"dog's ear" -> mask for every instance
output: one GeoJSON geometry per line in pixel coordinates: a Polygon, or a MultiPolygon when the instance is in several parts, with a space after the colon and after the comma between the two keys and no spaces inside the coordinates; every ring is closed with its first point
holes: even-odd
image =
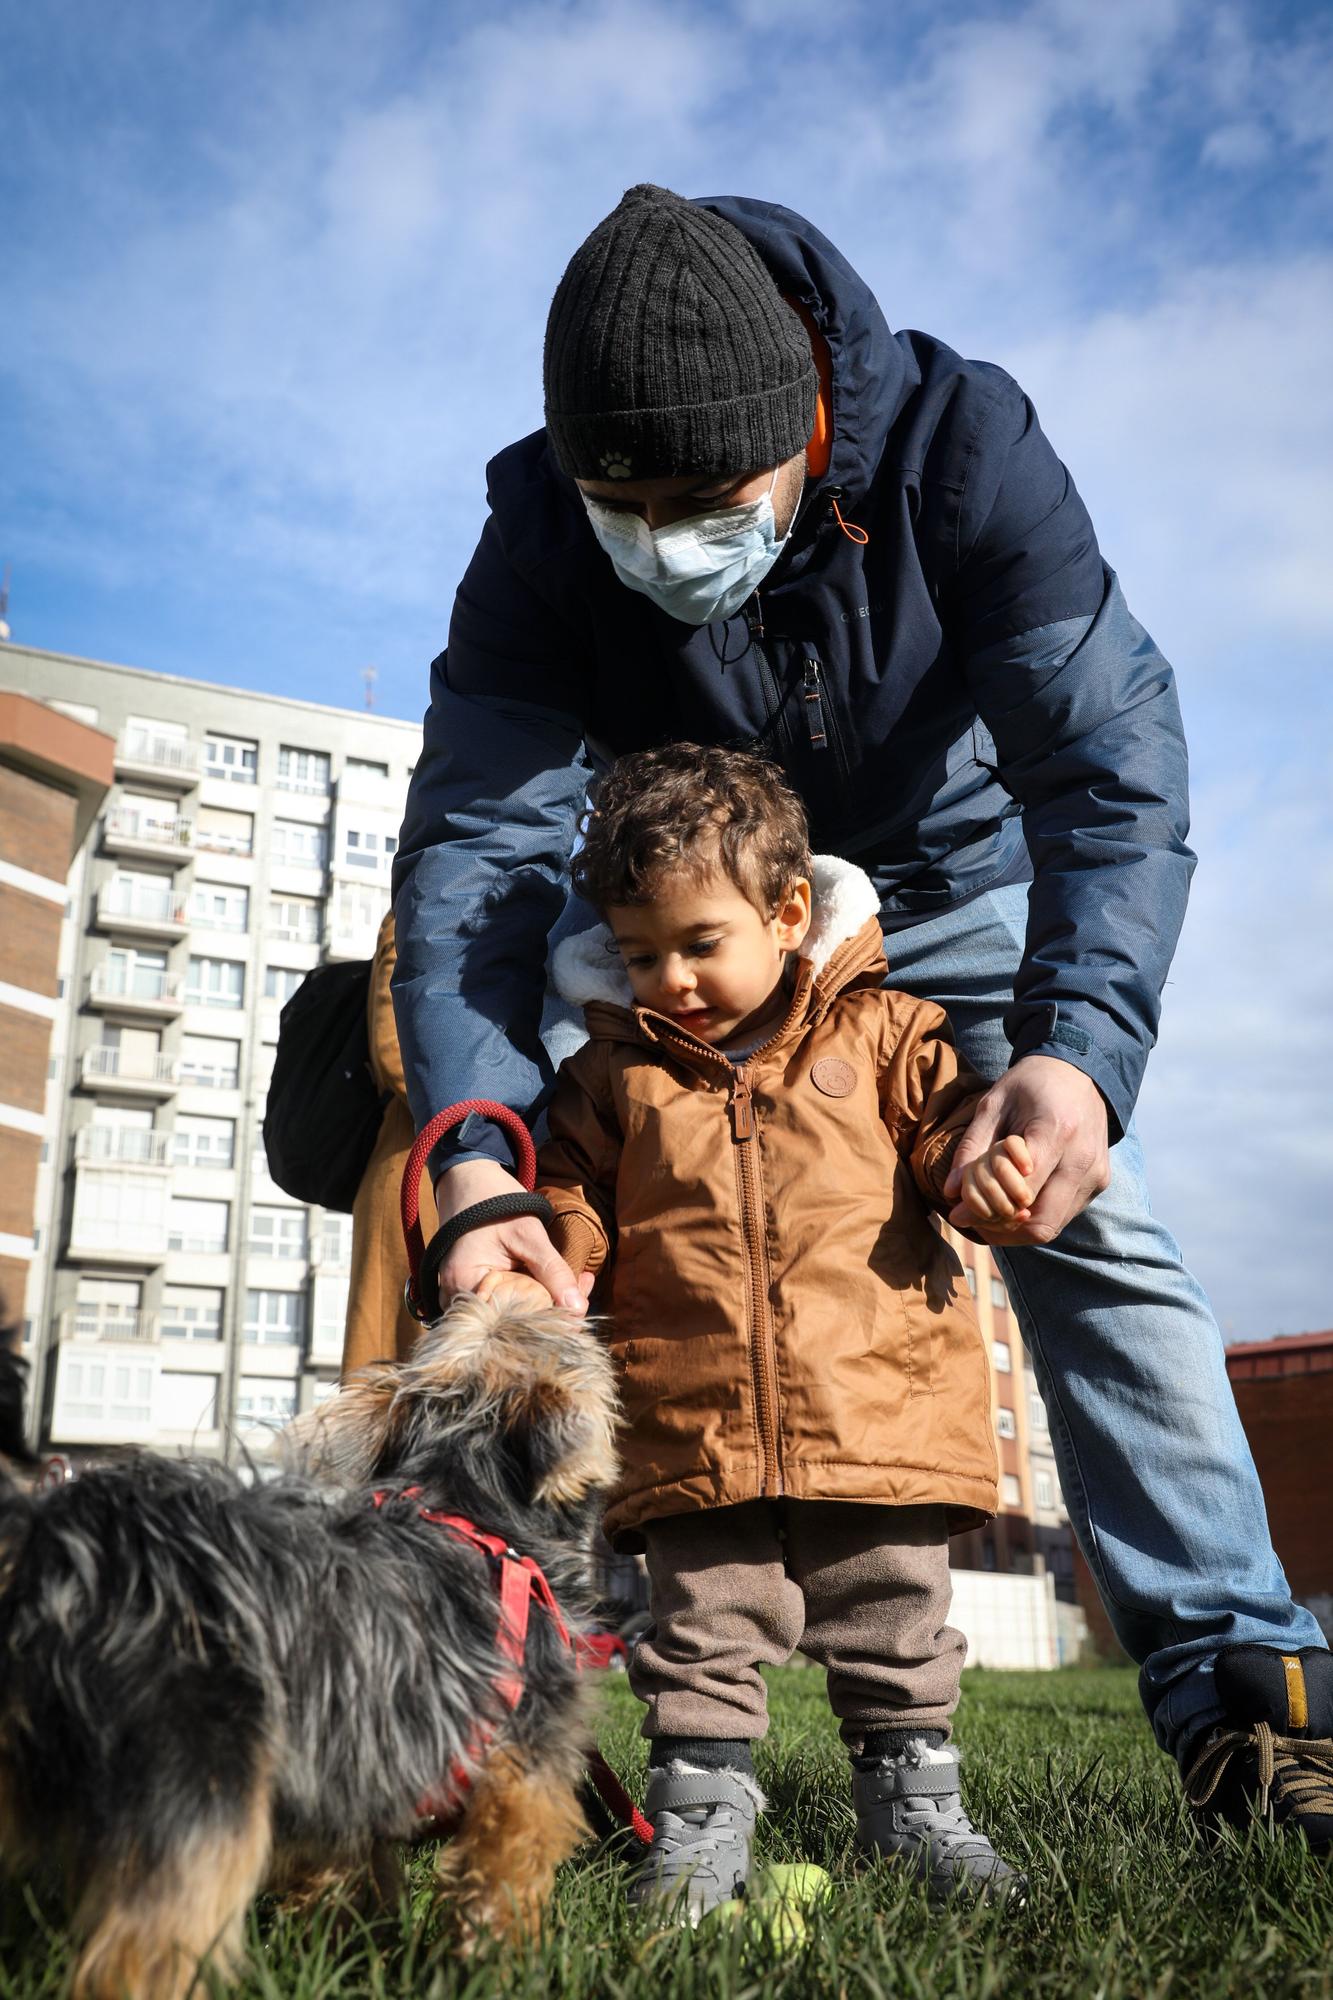
{"type": "Polygon", "coordinates": [[[504,1398],[504,1427],[509,1444],[518,1451],[527,1471],[532,1503],[568,1509],[580,1505],[592,1492],[612,1485],[618,1465],[613,1442],[615,1414],[609,1379],[603,1384],[600,1370],[579,1372],[585,1378],[578,1382],[546,1376],[509,1388],[504,1398]]]}
{"type": "Polygon", "coordinates": [[[392,1363],[374,1363],[351,1376],[331,1398],[295,1419],[281,1432],[280,1441],[284,1465],[327,1483],[353,1486],[367,1483],[386,1454],[394,1420],[394,1410],[402,1371],[392,1363]]]}

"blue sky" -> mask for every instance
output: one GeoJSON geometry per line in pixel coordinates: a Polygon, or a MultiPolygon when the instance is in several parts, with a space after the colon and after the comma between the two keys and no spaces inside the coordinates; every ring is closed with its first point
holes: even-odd
{"type": "Polygon", "coordinates": [[[1333,1324],[1327,1221],[1333,1209],[1333,776],[1329,659],[1333,628],[1333,29],[1326,8],[1150,0],[841,5],[833,16],[803,0],[565,0],[482,10],[415,0],[283,5],[0,0],[0,272],[0,565],[11,564],[14,636],[33,644],[358,706],[363,667],[376,665],[381,708],[414,716],[482,515],[487,456],[540,421],[540,345],[546,305],[569,251],[633,181],[779,198],[816,219],[871,280],[892,325],[918,325],[1017,374],[1083,491],[1133,607],[1176,663],[1192,742],[1200,874],[1141,1111],[1157,1195],[1235,1337],[1333,1324]]]}

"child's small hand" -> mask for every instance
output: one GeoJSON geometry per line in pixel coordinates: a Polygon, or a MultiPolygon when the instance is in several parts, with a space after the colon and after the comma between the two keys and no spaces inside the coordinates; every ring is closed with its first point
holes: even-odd
{"type": "Polygon", "coordinates": [[[475,1288],[476,1297],[506,1307],[543,1309],[553,1307],[554,1301],[549,1291],[536,1279],[523,1272],[499,1269],[487,1271],[475,1288]]]}
{"type": "Polygon", "coordinates": [[[968,1164],[963,1170],[960,1200],[974,1223],[1023,1222],[1029,1217],[1034,1192],[1025,1176],[1032,1172],[1033,1162],[1025,1141],[1017,1134],[994,1142],[984,1155],[968,1164]]]}

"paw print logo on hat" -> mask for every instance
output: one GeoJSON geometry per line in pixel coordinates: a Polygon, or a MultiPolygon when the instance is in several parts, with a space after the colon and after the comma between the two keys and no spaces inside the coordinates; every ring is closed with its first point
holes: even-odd
{"type": "Polygon", "coordinates": [[[628,454],[621,452],[610,452],[601,456],[599,462],[605,477],[612,480],[631,477],[631,462],[628,454]]]}

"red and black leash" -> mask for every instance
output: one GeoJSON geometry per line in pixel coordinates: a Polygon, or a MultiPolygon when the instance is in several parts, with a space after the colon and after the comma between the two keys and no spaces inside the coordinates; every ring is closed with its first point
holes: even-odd
{"type": "MultiPolygon", "coordinates": [[[[439,1271],[451,1248],[466,1232],[495,1222],[529,1214],[549,1223],[554,1213],[544,1198],[534,1193],[537,1151],[524,1120],[507,1107],[488,1099],[463,1100],[436,1115],[417,1137],[406,1164],[401,1187],[400,1207],[409,1271],[404,1294],[408,1310],[424,1325],[440,1318],[443,1308],[439,1293],[439,1271]],[[462,1210],[439,1228],[427,1246],[420,1225],[420,1184],[430,1153],[442,1137],[473,1113],[498,1125],[513,1139],[517,1151],[516,1175],[526,1192],[496,1196],[462,1210]]],[[[531,1558],[521,1558],[462,1518],[422,1511],[423,1517],[458,1534],[485,1553],[498,1556],[501,1588],[501,1648],[519,1670],[498,1686],[507,1706],[516,1708],[523,1692],[521,1676],[528,1609],[535,1596],[581,1667],[578,1641],[571,1636],[544,1574],[531,1558]]],[[[604,1811],[590,1810],[604,1835],[627,1828],[642,1842],[651,1843],[654,1831],[600,1752],[593,1750],[588,1758],[588,1778],[604,1811]]],[[[450,1775],[456,1792],[466,1776],[462,1766],[450,1775]]],[[[374,1504],[381,1505],[385,1496],[377,1493],[374,1504]]]]}

